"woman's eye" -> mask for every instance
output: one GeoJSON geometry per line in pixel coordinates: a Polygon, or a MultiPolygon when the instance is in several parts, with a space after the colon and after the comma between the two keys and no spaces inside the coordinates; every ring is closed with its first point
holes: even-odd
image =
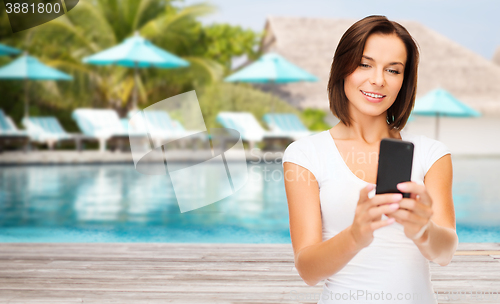
{"type": "Polygon", "coordinates": [[[400,72],[396,70],[387,70],[391,73],[396,74],[400,74],[400,72]]]}
{"type": "Polygon", "coordinates": [[[369,65],[361,63],[360,66],[365,67],[371,67],[369,65]]]}

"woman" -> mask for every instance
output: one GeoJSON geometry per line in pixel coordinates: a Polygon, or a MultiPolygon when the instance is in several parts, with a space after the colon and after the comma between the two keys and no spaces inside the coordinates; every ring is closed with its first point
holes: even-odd
{"type": "Polygon", "coordinates": [[[330,109],[340,122],[329,130],[296,141],[287,147],[283,159],[286,192],[289,207],[290,229],[296,269],[306,284],[312,286],[326,279],[319,303],[416,303],[423,304],[436,303],[430,279],[429,260],[444,266],[450,262],[458,245],[452,196],[452,166],[450,153],[443,143],[423,136],[410,134],[403,130],[415,102],[419,54],[415,42],[404,27],[381,16],[369,16],[353,24],[341,38],[334,56],[328,86],[330,109]],[[411,194],[410,198],[402,198],[401,194],[375,194],[379,146],[382,138],[392,138],[413,142],[415,147],[411,181],[398,184],[398,190],[411,194]]]}

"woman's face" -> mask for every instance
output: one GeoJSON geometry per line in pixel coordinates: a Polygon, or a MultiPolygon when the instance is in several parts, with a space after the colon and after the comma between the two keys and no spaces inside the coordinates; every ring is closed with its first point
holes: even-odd
{"type": "Polygon", "coordinates": [[[366,42],[361,61],[355,71],[345,78],[344,85],[345,93],[349,101],[349,111],[352,117],[357,117],[359,113],[366,115],[377,116],[384,114],[384,120],[386,110],[393,104],[403,83],[405,66],[407,57],[405,45],[401,39],[394,34],[386,35],[377,33],[369,36],[366,42]]]}

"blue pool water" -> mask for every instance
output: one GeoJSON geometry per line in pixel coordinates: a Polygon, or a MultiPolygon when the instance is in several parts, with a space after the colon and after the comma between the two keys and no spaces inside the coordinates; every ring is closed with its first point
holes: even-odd
{"type": "MultiPolygon", "coordinates": [[[[282,168],[280,163],[266,164],[249,164],[249,179],[246,185],[232,196],[197,210],[181,213],[175,197],[171,181],[167,176],[147,176],[136,172],[131,164],[112,165],[85,165],[0,167],[0,242],[163,242],[230,243],[290,243],[287,201],[283,181],[282,168]]],[[[500,169],[500,159],[458,159],[453,161],[454,167],[453,193],[457,220],[457,232],[461,242],[500,242],[500,198],[497,173],[500,169]]]]}

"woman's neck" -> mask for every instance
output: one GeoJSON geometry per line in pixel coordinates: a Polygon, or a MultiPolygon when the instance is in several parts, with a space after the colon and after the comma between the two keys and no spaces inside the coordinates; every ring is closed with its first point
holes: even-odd
{"type": "Polygon", "coordinates": [[[376,144],[380,142],[382,138],[392,138],[401,139],[399,132],[399,130],[395,129],[390,130],[388,124],[384,121],[383,123],[374,121],[370,122],[365,121],[362,123],[357,123],[356,121],[352,121],[349,127],[340,122],[332,128],[332,132],[335,137],[336,138],[344,140],[350,140],[358,142],[363,144],[370,145],[376,144]]]}

